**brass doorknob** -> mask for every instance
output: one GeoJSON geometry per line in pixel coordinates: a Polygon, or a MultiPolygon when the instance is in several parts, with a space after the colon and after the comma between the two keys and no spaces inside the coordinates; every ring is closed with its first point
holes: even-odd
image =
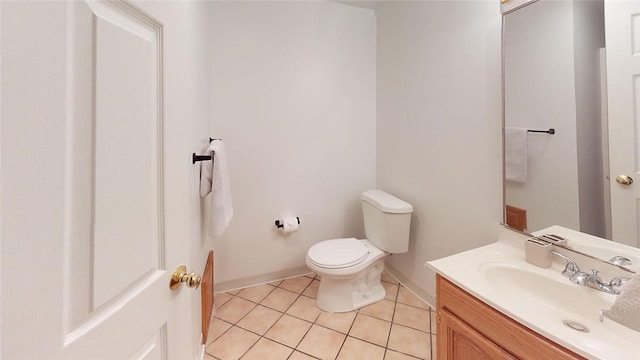
{"type": "Polygon", "coordinates": [[[182,265],[177,267],[174,273],[172,274],[170,282],[170,289],[173,290],[177,289],[183,282],[188,287],[197,289],[201,282],[201,276],[195,273],[187,273],[186,266],[182,265]]]}
{"type": "Polygon", "coordinates": [[[630,185],[633,183],[633,179],[630,177],[626,175],[620,175],[616,177],[616,182],[622,185],[630,185]]]}

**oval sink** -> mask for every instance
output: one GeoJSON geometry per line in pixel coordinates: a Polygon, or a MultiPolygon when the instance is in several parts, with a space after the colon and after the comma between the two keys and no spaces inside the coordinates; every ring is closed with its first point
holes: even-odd
{"type": "Polygon", "coordinates": [[[557,315],[564,319],[568,317],[575,320],[584,320],[595,321],[599,319],[601,309],[609,309],[615,300],[614,296],[587,287],[574,284],[560,274],[549,270],[536,271],[516,265],[505,263],[486,263],[481,265],[480,272],[487,282],[497,291],[507,294],[514,291],[525,294],[531,299],[535,301],[537,306],[557,315]]]}

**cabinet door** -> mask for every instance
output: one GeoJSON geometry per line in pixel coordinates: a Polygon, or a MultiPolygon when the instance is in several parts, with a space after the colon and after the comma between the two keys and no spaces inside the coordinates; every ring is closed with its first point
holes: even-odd
{"type": "Polygon", "coordinates": [[[439,310],[438,333],[438,342],[437,347],[438,359],[443,360],[470,359],[478,360],[509,359],[517,359],[494,343],[489,340],[454,315],[445,310],[439,310]]]}

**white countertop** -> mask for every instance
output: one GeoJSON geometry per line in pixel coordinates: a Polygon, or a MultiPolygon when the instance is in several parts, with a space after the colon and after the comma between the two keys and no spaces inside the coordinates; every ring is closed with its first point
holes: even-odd
{"type": "MultiPolygon", "coordinates": [[[[560,274],[564,266],[564,261],[555,261],[551,268],[543,269],[525,262],[524,243],[526,237],[508,229],[502,229],[500,239],[495,243],[440,259],[427,262],[425,265],[482,301],[516,321],[567,348],[589,359],[601,359],[640,360],[640,333],[605,318],[603,323],[599,321],[600,316],[599,311],[588,306],[601,306],[606,309],[615,301],[615,296],[572,283],[560,274]],[[554,303],[554,287],[529,291],[523,291],[489,281],[484,270],[492,267],[512,268],[561,286],[563,293],[559,294],[558,304],[554,303]],[[573,330],[563,324],[561,320],[573,320],[587,326],[591,332],[584,333],[573,330]],[[565,289],[568,289],[570,295],[566,296],[565,289]],[[546,291],[550,293],[540,294],[546,291]]],[[[559,227],[553,227],[548,233],[553,233],[571,238],[576,235],[559,227]]],[[[529,286],[521,283],[517,286],[529,286]]]]}

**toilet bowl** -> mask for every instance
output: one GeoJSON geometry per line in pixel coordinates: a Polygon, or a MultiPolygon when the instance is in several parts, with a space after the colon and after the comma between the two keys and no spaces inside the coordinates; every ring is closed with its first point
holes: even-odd
{"type": "Polygon", "coordinates": [[[320,275],[320,283],[316,300],[317,306],[324,311],[333,312],[348,312],[381,300],[385,298],[385,291],[380,282],[380,277],[384,267],[384,259],[388,254],[378,248],[366,239],[360,240],[352,238],[336,239],[323,241],[312,246],[307,253],[306,262],[308,268],[320,275]]]}
{"type": "Polygon", "coordinates": [[[379,280],[384,269],[384,258],[391,253],[399,253],[406,252],[408,248],[410,219],[413,209],[411,205],[384,192],[377,190],[369,190],[362,194],[363,211],[366,239],[344,238],[327,240],[316,243],[307,251],[306,266],[320,276],[320,283],[316,300],[317,306],[324,311],[333,312],[348,312],[385,299],[385,291],[379,280]]]}

